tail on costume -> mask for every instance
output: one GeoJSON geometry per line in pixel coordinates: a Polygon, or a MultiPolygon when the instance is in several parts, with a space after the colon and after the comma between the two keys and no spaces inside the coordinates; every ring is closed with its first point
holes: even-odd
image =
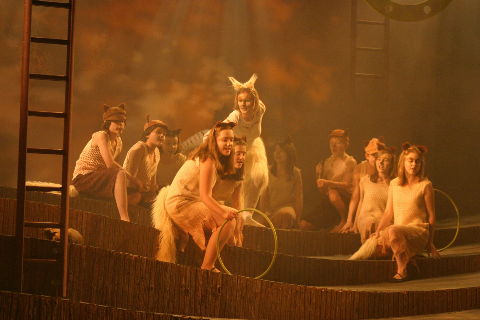
{"type": "Polygon", "coordinates": [[[268,185],[268,165],[265,147],[262,140],[259,136],[258,138],[254,139],[247,152],[247,157],[250,159],[245,163],[250,167],[245,169],[247,175],[248,175],[247,179],[251,179],[251,182],[257,187],[257,191],[259,196],[264,192],[268,185]]]}
{"type": "Polygon", "coordinates": [[[365,260],[371,258],[375,254],[378,242],[377,238],[375,237],[370,237],[370,238],[366,240],[363,244],[348,260],[365,260]]]}
{"type": "Polygon", "coordinates": [[[158,250],[156,255],[156,259],[161,261],[175,263],[176,261],[175,227],[165,208],[165,202],[169,186],[168,186],[161,189],[154,202],[152,208],[151,217],[153,226],[160,231],[158,239],[158,250]]]}

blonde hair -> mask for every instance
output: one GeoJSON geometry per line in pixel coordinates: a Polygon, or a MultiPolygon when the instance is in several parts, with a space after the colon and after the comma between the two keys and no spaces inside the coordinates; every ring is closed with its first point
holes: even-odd
{"type": "Polygon", "coordinates": [[[422,180],[425,178],[425,170],[426,162],[425,156],[427,152],[427,148],[423,146],[415,145],[405,142],[402,146],[402,151],[399,158],[397,169],[399,181],[399,185],[405,185],[407,181],[405,173],[405,159],[407,155],[411,153],[415,153],[419,156],[421,168],[417,176],[422,180]]]}
{"type": "Polygon", "coordinates": [[[201,162],[205,161],[209,158],[213,160],[218,174],[221,178],[235,173],[234,162],[234,154],[232,151],[229,156],[225,156],[220,153],[216,140],[217,137],[221,131],[226,130],[232,130],[236,124],[232,122],[218,122],[210,131],[208,135],[206,140],[190,154],[189,159],[194,159],[198,157],[201,162]]]}

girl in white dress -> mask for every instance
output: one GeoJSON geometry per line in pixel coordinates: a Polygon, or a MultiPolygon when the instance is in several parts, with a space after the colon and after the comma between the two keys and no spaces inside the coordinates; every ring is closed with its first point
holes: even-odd
{"type": "Polygon", "coordinates": [[[212,190],[217,180],[235,173],[232,148],[234,136],[233,131],[234,123],[219,122],[211,129],[207,140],[197,148],[179,170],[171,185],[162,189],[156,199],[152,211],[153,226],[161,230],[157,259],[168,262],[175,262],[177,243],[180,251],[184,249],[190,235],[198,247],[206,252],[200,268],[218,272],[214,265],[216,260],[216,245],[219,227],[227,220],[219,240],[221,249],[224,244],[240,232],[237,223],[237,209],[222,205],[212,197],[212,190]],[[205,230],[213,232],[210,239],[206,241],[205,230]]]}
{"type": "Polygon", "coordinates": [[[378,224],[380,219],[385,211],[388,195],[388,189],[390,182],[395,176],[396,172],[394,162],[394,149],[382,147],[375,155],[375,169],[373,174],[364,176],[361,178],[358,186],[360,198],[358,207],[357,216],[353,217],[355,220],[356,228],[360,234],[362,243],[366,241],[375,230],[378,224]]]}
{"type": "MultiPolygon", "coordinates": [[[[245,83],[241,83],[232,77],[229,78],[235,91],[234,109],[224,121],[227,122],[233,122],[237,124],[234,129],[235,136],[240,137],[246,137],[248,152],[245,161],[244,200],[245,208],[256,208],[259,198],[265,190],[268,184],[268,166],[266,153],[264,144],[260,136],[262,128],[262,121],[266,108],[264,104],[260,99],[257,91],[254,86],[257,78],[257,74],[253,74],[251,78],[245,83]]],[[[253,213],[249,212],[242,213],[245,220],[245,224],[259,226],[263,226],[251,218],[253,213]]]]}
{"type": "Polygon", "coordinates": [[[440,257],[433,243],[435,219],[434,193],[431,181],[425,175],[425,147],[404,143],[398,165],[398,177],[390,182],[386,210],[376,231],[350,259],[355,260],[368,258],[374,256],[384,256],[391,252],[397,264],[397,273],[393,276],[393,281],[408,281],[407,266],[413,256],[421,253],[426,249],[434,257],[440,257]]]}
{"type": "Polygon", "coordinates": [[[282,143],[277,143],[274,148],[273,163],[270,168],[269,183],[266,191],[261,199],[262,209],[268,213],[272,222],[277,228],[284,229],[288,229],[296,227],[301,218],[303,207],[303,188],[301,170],[295,166],[296,156],[295,148],[292,141],[288,140],[282,143]]]}

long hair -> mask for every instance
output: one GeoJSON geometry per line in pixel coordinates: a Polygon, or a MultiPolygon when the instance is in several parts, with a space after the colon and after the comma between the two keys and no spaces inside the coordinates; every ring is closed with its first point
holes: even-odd
{"type": "MultiPolygon", "coordinates": [[[[395,159],[396,161],[395,153],[395,149],[392,147],[387,147],[383,144],[378,144],[378,150],[376,154],[375,155],[375,159],[377,159],[381,156],[385,154],[389,154],[392,157],[389,171],[386,174],[387,178],[390,180],[394,179],[396,175],[397,169],[396,171],[395,159]]],[[[379,174],[375,163],[374,169],[374,173],[370,176],[370,180],[375,183],[377,183],[379,176],[379,174]]]]}
{"type": "MultiPolygon", "coordinates": [[[[290,137],[285,140],[285,141],[274,144],[274,149],[278,146],[281,150],[285,152],[287,156],[287,164],[286,162],[287,168],[288,180],[291,180],[293,177],[294,170],[296,162],[296,149],[290,137]]],[[[274,176],[277,176],[278,166],[277,162],[274,160],[271,166],[271,171],[274,176]]]]}
{"type": "Polygon", "coordinates": [[[223,178],[229,175],[235,174],[234,161],[234,155],[232,151],[229,156],[223,156],[220,152],[217,144],[216,139],[220,132],[224,130],[232,130],[236,124],[232,122],[218,122],[210,131],[208,135],[206,140],[190,154],[189,159],[194,159],[198,157],[201,162],[205,161],[209,158],[213,160],[218,174],[222,178],[223,178]]]}
{"type": "Polygon", "coordinates": [[[407,155],[413,152],[419,155],[420,163],[420,170],[418,174],[420,181],[425,178],[425,171],[426,161],[425,156],[427,152],[427,148],[424,146],[415,145],[408,142],[404,142],[402,146],[402,151],[399,158],[398,165],[398,171],[399,185],[405,185],[407,181],[405,173],[405,166],[404,162],[407,155]]]}

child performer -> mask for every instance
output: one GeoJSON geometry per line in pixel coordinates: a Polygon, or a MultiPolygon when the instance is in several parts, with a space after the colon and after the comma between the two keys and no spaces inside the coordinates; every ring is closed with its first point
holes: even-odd
{"type": "Polygon", "coordinates": [[[126,113],[125,106],[122,104],[116,107],[111,107],[104,104],[103,123],[103,129],[92,134],[92,138],[86,145],[82,151],[76,163],[71,184],[78,192],[94,196],[106,198],[115,198],[121,220],[129,221],[127,197],[126,178],[126,173],[122,166],[115,161],[122,149],[122,141],[120,136],[125,127],[126,117],[126,113]]]}
{"type": "Polygon", "coordinates": [[[180,129],[176,130],[167,130],[164,143],[160,146],[160,152],[161,156],[160,163],[157,170],[157,182],[160,187],[166,186],[171,184],[176,174],[180,168],[186,160],[186,156],[180,152],[180,142],[179,137],[181,130],[180,129]]]}
{"type": "MultiPolygon", "coordinates": [[[[261,195],[265,190],[268,185],[268,165],[264,143],[260,137],[261,133],[263,116],[266,110],[264,103],[260,100],[259,95],[254,86],[257,78],[257,74],[253,74],[247,82],[241,83],[232,77],[229,77],[235,91],[234,105],[234,109],[224,121],[227,122],[233,122],[237,124],[234,129],[235,136],[240,137],[246,137],[248,152],[245,161],[244,202],[245,208],[255,208],[261,195]]],[[[253,220],[251,211],[242,213],[245,220],[245,224],[259,226],[264,226],[253,220]]]]}
{"type": "Polygon", "coordinates": [[[295,147],[292,141],[288,140],[282,143],[277,143],[274,148],[273,159],[273,163],[270,168],[269,184],[267,189],[261,199],[262,207],[270,214],[270,218],[275,227],[283,229],[294,228],[300,220],[303,208],[303,188],[301,172],[299,168],[295,166],[296,156],[296,152],[295,147]]]}
{"type": "Polygon", "coordinates": [[[212,191],[216,181],[235,173],[232,150],[234,137],[233,131],[234,123],[219,122],[211,129],[208,137],[191,155],[178,172],[170,186],[163,188],[157,197],[153,207],[152,216],[155,227],[161,230],[157,259],[169,262],[175,262],[177,244],[178,240],[179,251],[183,251],[189,236],[191,236],[198,247],[206,252],[205,253],[201,268],[207,270],[219,272],[215,267],[216,255],[216,244],[219,240],[221,249],[237,232],[236,239],[240,231],[237,225],[237,209],[222,205],[212,197],[212,191]],[[213,231],[210,239],[206,242],[205,230],[213,231]],[[227,222],[219,239],[218,235],[219,227],[223,225],[226,220],[227,222]]]}
{"type": "Polygon", "coordinates": [[[149,206],[155,198],[159,190],[158,185],[156,180],[157,168],[160,161],[160,153],[158,149],[164,142],[167,129],[166,125],[163,121],[157,120],[150,120],[147,115],[147,121],[144,126],[141,140],[131,147],[126,156],[124,163],[124,167],[131,176],[127,184],[128,190],[128,199],[129,204],[140,204],[149,206]]]}

